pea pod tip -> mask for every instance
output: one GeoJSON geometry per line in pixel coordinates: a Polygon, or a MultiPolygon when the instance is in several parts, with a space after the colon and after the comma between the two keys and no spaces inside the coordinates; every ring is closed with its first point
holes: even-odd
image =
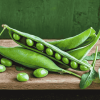
{"type": "Polygon", "coordinates": [[[6,28],[8,26],[5,24],[0,25],[4,28],[6,28]]]}

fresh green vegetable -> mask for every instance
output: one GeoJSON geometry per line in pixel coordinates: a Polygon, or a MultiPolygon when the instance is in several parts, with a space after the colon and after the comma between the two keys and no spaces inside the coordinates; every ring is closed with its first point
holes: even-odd
{"type": "Polygon", "coordinates": [[[44,77],[48,75],[48,70],[47,70],[43,68],[40,68],[36,69],[33,73],[34,76],[38,78],[44,77]]]}
{"type": "Polygon", "coordinates": [[[73,61],[72,60],[70,64],[72,68],[76,69],[78,66],[79,65],[75,62],[73,61]]]}
{"type": "Polygon", "coordinates": [[[0,72],[4,72],[6,69],[6,67],[4,65],[0,64],[0,72]]]}
{"type": "Polygon", "coordinates": [[[7,67],[11,67],[12,65],[12,61],[5,58],[1,58],[1,64],[7,66],[7,67]]]}
{"type": "Polygon", "coordinates": [[[53,55],[53,51],[49,48],[47,48],[46,51],[47,54],[51,56],[53,55]]]}
{"type": "Polygon", "coordinates": [[[33,46],[34,44],[34,42],[30,39],[26,39],[26,42],[28,46],[33,46]]]}
{"type": "MultiPolygon", "coordinates": [[[[62,64],[66,66],[66,68],[70,67],[70,64],[66,64],[61,60],[64,56],[65,57],[72,61],[74,61],[79,65],[77,66],[82,65],[83,65],[89,68],[91,67],[91,66],[84,63],[80,60],[77,59],[66,52],[63,51],[55,46],[52,45],[46,42],[42,39],[36,36],[28,34],[28,33],[21,32],[6,25],[2,25],[3,27],[8,29],[9,31],[9,33],[12,39],[17,43],[25,48],[29,49],[36,52],[40,53],[46,56],[55,61],[60,62],[58,63],[62,64]],[[30,47],[26,45],[26,42],[25,41],[27,38],[33,40],[35,43],[36,45],[30,47]],[[49,48],[53,50],[54,54],[53,56],[47,55],[45,50],[47,49],[45,48],[49,48]],[[13,34],[15,33],[21,36],[21,39],[19,40],[18,41],[13,38],[13,34]],[[38,46],[35,46],[37,45],[38,43],[38,46]],[[43,48],[41,49],[38,48],[43,48]],[[61,58],[60,57],[61,55],[61,58]]],[[[76,70],[80,70],[78,67],[76,70]]],[[[88,30],[89,31],[87,33],[91,31],[88,30]]],[[[91,33],[87,34],[89,35],[91,33]]]]}
{"type": "Polygon", "coordinates": [[[17,80],[21,82],[24,82],[29,80],[29,75],[27,73],[23,72],[19,73],[17,75],[17,80]]]}
{"type": "Polygon", "coordinates": [[[55,57],[58,61],[59,60],[61,59],[61,55],[57,53],[55,53],[55,57]]]}
{"type": "Polygon", "coordinates": [[[20,40],[20,36],[18,34],[14,33],[13,36],[14,39],[16,40],[20,40]]]}
{"type": "Polygon", "coordinates": [[[96,37],[92,43],[91,43],[87,46],[81,47],[67,52],[69,53],[69,54],[80,60],[83,60],[89,52],[97,42],[99,40],[100,34],[100,29],[96,37]]]}
{"type": "Polygon", "coordinates": [[[62,60],[65,64],[69,64],[69,62],[68,58],[64,57],[63,56],[62,60]]]}
{"type": "Polygon", "coordinates": [[[62,73],[68,73],[76,76],[80,78],[81,76],[76,74],[72,72],[61,68],[56,65],[52,60],[45,56],[30,50],[22,48],[23,47],[9,47],[11,48],[7,47],[4,47],[0,46],[0,54],[5,57],[8,58],[13,61],[22,65],[26,67],[35,69],[38,68],[44,68],[48,70],[48,71],[62,73]]]}
{"type": "Polygon", "coordinates": [[[83,46],[81,47],[88,45],[89,44],[94,40],[95,36],[95,31],[91,26],[90,28],[79,34],[75,36],[67,38],[54,41],[51,41],[47,42],[61,49],[62,50],[67,51],[71,51],[69,50],[79,47],[83,46]]]}
{"type": "Polygon", "coordinates": [[[83,89],[84,89],[91,85],[92,81],[96,79],[98,77],[98,73],[95,71],[94,66],[95,68],[96,59],[97,55],[98,47],[96,47],[95,55],[92,65],[94,67],[90,68],[90,71],[82,75],[80,83],[80,88],[83,89]]]}
{"type": "Polygon", "coordinates": [[[37,49],[42,51],[43,49],[44,51],[44,45],[41,43],[37,43],[36,46],[37,49]]]}
{"type": "MultiPolygon", "coordinates": [[[[90,70],[88,68],[83,65],[80,65],[80,69],[83,71],[85,71],[90,70]]],[[[89,64],[87,60],[83,60],[84,63],[89,64]]]]}

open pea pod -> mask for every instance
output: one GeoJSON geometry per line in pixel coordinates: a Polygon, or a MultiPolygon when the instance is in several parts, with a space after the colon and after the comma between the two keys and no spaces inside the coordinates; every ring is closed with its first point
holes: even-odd
{"type": "MultiPolygon", "coordinates": [[[[55,61],[60,62],[58,63],[65,65],[68,69],[68,67],[72,68],[76,70],[80,70],[80,65],[83,65],[89,68],[92,66],[90,65],[88,65],[80,60],[79,60],[72,56],[68,53],[64,51],[53,45],[46,42],[42,39],[36,36],[28,34],[28,33],[21,32],[8,26],[9,25],[1,25],[5,28],[3,29],[7,28],[10,36],[14,41],[25,48],[26,48],[39,53],[44,55],[55,61]]],[[[3,32],[2,30],[1,34],[3,32]]]]}
{"type": "Polygon", "coordinates": [[[93,42],[92,41],[89,45],[81,47],[80,47],[76,49],[68,51],[69,54],[80,60],[83,60],[85,57],[93,47],[97,42],[99,39],[100,35],[100,31],[99,31],[96,37],[93,42]]]}
{"type": "Polygon", "coordinates": [[[47,42],[59,48],[64,51],[68,51],[75,48],[87,45],[93,41],[96,36],[95,31],[91,26],[90,28],[79,34],[75,36],[63,39],[53,41],[47,42]]]}

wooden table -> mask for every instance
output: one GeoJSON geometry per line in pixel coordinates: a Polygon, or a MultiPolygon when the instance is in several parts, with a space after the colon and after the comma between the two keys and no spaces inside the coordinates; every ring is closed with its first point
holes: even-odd
{"type": "MultiPolygon", "coordinates": [[[[7,70],[5,71],[6,72],[0,73],[0,89],[3,90],[53,90],[51,89],[56,90],[66,89],[71,90],[76,89],[80,90],[79,84],[80,82],[80,78],[78,78],[72,75],[66,74],[60,75],[62,74],[54,73],[49,73],[46,77],[42,78],[35,78],[32,74],[33,70],[27,69],[26,69],[22,71],[18,71],[16,70],[14,65],[10,67],[7,67],[7,70]],[[28,73],[30,78],[29,79],[27,82],[18,82],[16,79],[17,74],[21,72],[25,72],[28,73]]],[[[8,47],[16,46],[19,44],[16,44],[13,40],[7,39],[1,39],[0,42],[0,46],[4,46],[8,47]]],[[[100,83],[94,83],[94,82],[87,88],[85,89],[100,89],[100,83]]],[[[98,44],[98,48],[100,52],[100,46],[99,48],[100,43],[100,39],[96,44],[91,50],[88,54],[89,55],[90,55],[95,52],[96,47],[98,44]]],[[[96,71],[97,71],[100,65],[100,60],[97,60],[96,63],[95,67],[96,71]]],[[[81,75],[86,72],[78,71],[74,71],[74,70],[72,71],[80,75],[81,75]]],[[[49,40],[45,39],[43,40],[47,41],[49,40]]],[[[89,63],[92,63],[90,60],[89,63]]],[[[70,68],[69,70],[71,70],[70,68]]]]}

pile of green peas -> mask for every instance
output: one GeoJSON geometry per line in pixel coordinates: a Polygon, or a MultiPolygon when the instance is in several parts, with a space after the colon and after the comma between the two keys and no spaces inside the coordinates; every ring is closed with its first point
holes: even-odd
{"type": "Polygon", "coordinates": [[[71,68],[80,70],[85,71],[89,69],[85,66],[81,65],[74,61],[69,60],[68,58],[64,57],[58,53],[52,50],[52,49],[45,46],[43,44],[32,40],[19,35],[16,33],[12,33],[12,35],[13,39],[20,42],[25,44],[25,45],[30,47],[33,48],[34,48],[48,55],[49,56],[51,56],[55,59],[62,62],[63,63],[71,67],[71,68]],[[22,38],[24,41],[24,42],[21,40],[22,38]]]}

